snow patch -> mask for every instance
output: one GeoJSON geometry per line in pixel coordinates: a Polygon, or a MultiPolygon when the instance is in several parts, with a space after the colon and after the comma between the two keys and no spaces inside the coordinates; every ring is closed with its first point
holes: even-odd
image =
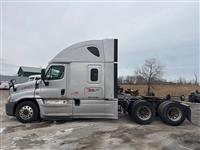
{"type": "Polygon", "coordinates": [[[69,129],[57,131],[56,134],[57,135],[63,134],[63,133],[68,135],[69,134],[73,131],[74,128],[69,128],[69,129]]]}
{"type": "Polygon", "coordinates": [[[5,129],[6,128],[0,128],[0,133],[2,133],[5,129]]]}
{"type": "Polygon", "coordinates": [[[71,128],[64,130],[65,132],[65,134],[70,134],[73,130],[75,128],[71,128]]]}

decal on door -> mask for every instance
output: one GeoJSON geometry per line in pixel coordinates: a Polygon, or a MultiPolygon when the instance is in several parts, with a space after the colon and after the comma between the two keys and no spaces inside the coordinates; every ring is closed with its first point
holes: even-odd
{"type": "Polygon", "coordinates": [[[71,95],[74,96],[78,96],[79,94],[79,92],[78,91],[75,91],[71,92],[71,95]]]}
{"type": "Polygon", "coordinates": [[[98,87],[86,87],[84,90],[84,92],[85,96],[90,97],[101,97],[102,95],[102,89],[98,87]]]}
{"type": "Polygon", "coordinates": [[[101,89],[98,88],[86,88],[87,92],[97,92],[101,89]]]}

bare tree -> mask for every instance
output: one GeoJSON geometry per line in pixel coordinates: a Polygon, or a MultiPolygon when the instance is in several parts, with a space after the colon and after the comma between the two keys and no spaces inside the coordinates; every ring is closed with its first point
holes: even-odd
{"type": "Polygon", "coordinates": [[[180,76],[177,81],[177,84],[183,85],[188,83],[187,82],[185,78],[180,76]]]}
{"type": "Polygon", "coordinates": [[[161,78],[163,74],[164,65],[163,67],[156,59],[152,58],[153,59],[146,59],[145,62],[142,67],[135,71],[136,75],[138,76],[142,76],[145,80],[147,84],[147,94],[150,95],[150,88],[152,84],[153,81],[161,79],[161,78]]]}
{"type": "Polygon", "coordinates": [[[194,72],[194,84],[197,85],[198,85],[198,76],[196,72],[194,72]]]}
{"type": "Polygon", "coordinates": [[[136,77],[135,76],[131,76],[129,75],[125,77],[126,83],[131,84],[135,84],[136,82],[136,77]]]}
{"type": "Polygon", "coordinates": [[[144,80],[143,76],[139,75],[137,75],[135,76],[136,80],[136,82],[135,80],[136,84],[142,84],[146,83],[145,78],[144,80]]]}
{"type": "Polygon", "coordinates": [[[118,83],[120,84],[124,83],[124,77],[123,76],[119,76],[118,79],[118,83]]]}

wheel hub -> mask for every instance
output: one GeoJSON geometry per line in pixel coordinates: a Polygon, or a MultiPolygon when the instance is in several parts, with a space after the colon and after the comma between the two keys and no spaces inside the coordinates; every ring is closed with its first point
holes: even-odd
{"type": "Polygon", "coordinates": [[[142,120],[146,120],[150,119],[150,118],[152,114],[150,108],[146,106],[144,106],[140,107],[137,111],[137,115],[139,119],[140,118],[142,120]]]}
{"type": "Polygon", "coordinates": [[[173,121],[178,121],[182,116],[182,110],[181,112],[180,108],[174,107],[171,108],[170,107],[167,113],[168,118],[173,121]]]}
{"type": "Polygon", "coordinates": [[[24,110],[23,113],[25,115],[26,115],[30,112],[28,110],[24,110]]]}
{"type": "Polygon", "coordinates": [[[24,106],[19,110],[19,114],[20,116],[23,120],[27,120],[30,119],[33,115],[33,109],[29,106],[24,106]]]}

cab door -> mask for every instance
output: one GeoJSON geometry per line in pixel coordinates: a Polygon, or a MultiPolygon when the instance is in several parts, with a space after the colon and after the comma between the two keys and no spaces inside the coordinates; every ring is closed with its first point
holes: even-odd
{"type": "Polygon", "coordinates": [[[99,63],[97,64],[93,64],[95,63],[89,64],[79,64],[73,65],[71,71],[70,69],[71,77],[71,83],[72,89],[76,89],[83,92],[79,92],[80,94],[74,99],[73,108],[73,117],[76,118],[104,118],[105,115],[104,110],[105,105],[104,102],[105,101],[104,96],[104,92],[103,90],[104,84],[103,65],[99,63]],[[79,85],[78,87],[76,83],[80,84],[79,85]],[[82,69],[77,69],[77,68],[81,68],[82,69]]]}
{"type": "Polygon", "coordinates": [[[39,94],[41,98],[42,98],[44,102],[43,107],[43,113],[47,116],[71,116],[72,114],[72,100],[67,99],[67,74],[68,64],[52,64],[47,68],[45,77],[46,76],[45,82],[46,83],[42,82],[42,86],[40,88],[40,92],[39,94]]]}

